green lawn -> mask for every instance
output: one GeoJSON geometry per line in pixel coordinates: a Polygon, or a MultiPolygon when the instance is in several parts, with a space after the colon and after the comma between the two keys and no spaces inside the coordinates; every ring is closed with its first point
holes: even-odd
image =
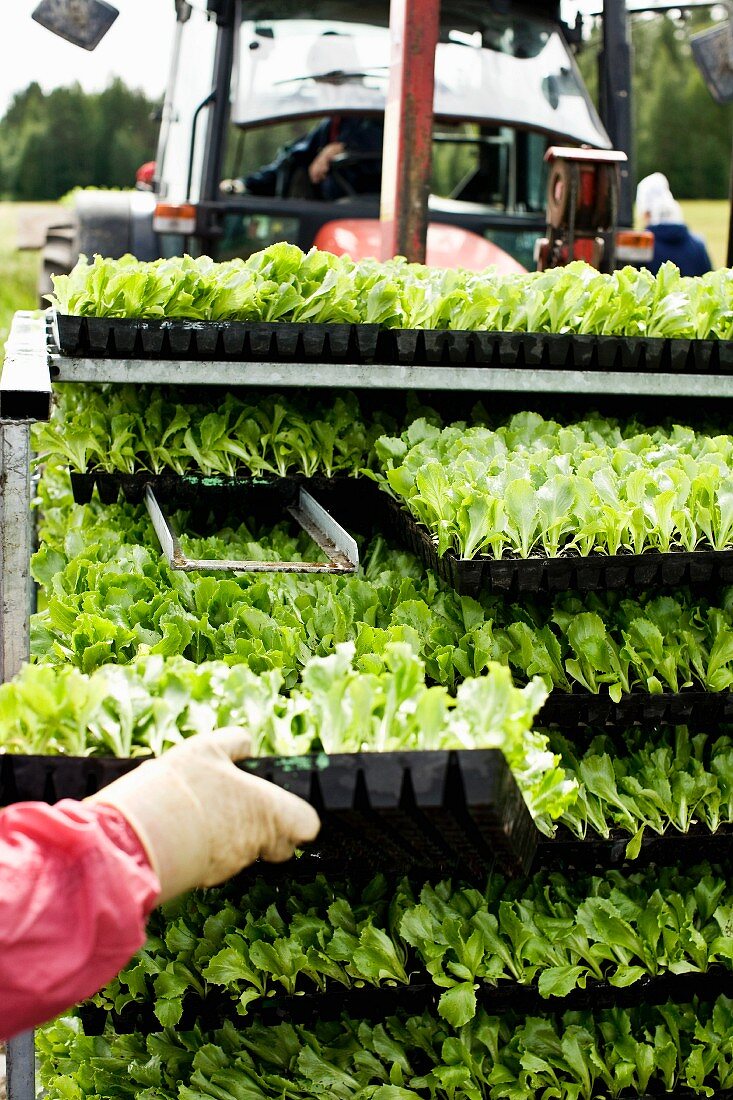
{"type": "Polygon", "coordinates": [[[36,291],[39,257],[37,252],[20,252],[16,250],[16,223],[18,204],[0,203],[0,354],[4,346],[13,313],[19,309],[33,309],[37,306],[36,291]]]}

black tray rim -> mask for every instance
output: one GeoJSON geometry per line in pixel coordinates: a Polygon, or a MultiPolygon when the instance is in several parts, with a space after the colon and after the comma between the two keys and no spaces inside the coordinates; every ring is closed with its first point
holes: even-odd
{"type": "MultiPolygon", "coordinates": [[[[528,369],[540,367],[599,371],[620,370],[685,373],[733,372],[733,342],[710,337],[704,339],[484,330],[387,328],[371,324],[199,320],[179,318],[154,319],[63,314],[51,307],[52,350],[64,356],[90,356],[88,322],[96,325],[94,358],[120,357],[116,348],[104,349],[116,332],[130,349],[138,336],[203,338],[210,349],[214,333],[232,340],[225,358],[244,361],[266,361],[278,357],[278,339],[289,342],[282,362],[304,354],[317,360],[326,347],[335,359],[354,358],[361,363],[479,366],[510,365],[528,369]],[[253,349],[249,341],[253,339],[262,350],[253,349]]],[[[169,348],[156,353],[171,358],[204,358],[188,354],[184,341],[174,353],[169,348]]]]}
{"type": "Polygon", "coordinates": [[[731,577],[719,583],[733,583],[733,547],[722,550],[704,548],[692,551],[661,551],[650,549],[640,554],[606,554],[595,552],[589,555],[535,555],[528,558],[496,558],[483,554],[470,558],[459,557],[451,548],[440,556],[430,530],[412,514],[406,503],[381,488],[385,502],[390,529],[401,542],[461,595],[474,596],[483,591],[520,595],[549,592],[554,594],[563,591],[601,591],[633,588],[637,590],[668,585],[707,585],[718,582],[721,571],[730,570],[731,577]],[[613,583],[608,585],[609,573],[613,583]]]}
{"type": "MultiPolygon", "coordinates": [[[[733,968],[714,962],[706,971],[675,974],[667,970],[658,975],[646,975],[629,986],[619,987],[588,977],[585,988],[577,987],[564,997],[541,997],[536,983],[526,984],[504,978],[494,984],[479,981],[475,991],[478,1004],[491,1014],[510,1011],[530,1015],[537,1014],[558,1017],[570,1011],[602,1011],[617,1007],[631,1009],[647,1005],[686,1004],[696,1001],[710,1002],[720,996],[733,994],[733,968]]],[[[425,971],[420,969],[418,980],[411,983],[347,988],[334,985],[325,991],[303,990],[293,995],[275,991],[252,1002],[245,1017],[236,1013],[236,1000],[220,989],[212,990],[206,998],[190,995],[188,1010],[184,1001],[184,1012],[198,1020],[215,1020],[225,1016],[246,1026],[252,1019],[267,1025],[285,1021],[306,1022],[316,1014],[323,1019],[336,1020],[343,1017],[382,1019],[396,1012],[419,1013],[427,1008],[435,1011],[443,989],[426,979],[425,971]]],[[[144,1020],[150,1032],[164,1030],[155,1017],[150,1001],[132,1002],[119,1013],[84,1004],[79,1010],[89,1018],[101,1019],[103,1014],[119,1021],[133,1019],[144,1020]]]]}

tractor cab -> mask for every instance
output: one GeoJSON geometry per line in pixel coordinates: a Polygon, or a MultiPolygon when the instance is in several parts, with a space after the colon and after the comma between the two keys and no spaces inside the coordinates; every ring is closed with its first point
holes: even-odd
{"type": "MultiPolygon", "coordinates": [[[[421,39],[423,28],[410,24],[412,57],[403,36],[390,25],[390,0],[220,0],[208,0],[206,7],[175,0],[175,33],[154,174],[145,191],[126,193],[80,192],[69,223],[52,227],[44,254],[41,294],[50,288],[50,273],[69,270],[80,252],[118,256],[131,251],[142,260],[188,252],[217,258],[244,257],[278,240],[287,239],[306,249],[314,245],[358,258],[383,253],[387,193],[403,205],[393,224],[406,226],[414,210],[427,211],[427,262],[480,269],[492,264],[507,272],[532,266],[536,241],[545,234],[546,150],[555,145],[605,150],[611,144],[580,77],[556,0],[424,0],[425,26],[432,19],[429,48],[421,39]],[[390,99],[390,77],[411,72],[430,75],[430,91],[395,108],[390,99]],[[413,118],[413,135],[394,126],[398,112],[400,121],[413,118]]],[[[55,32],[91,49],[116,12],[105,0],[42,0],[33,15],[55,32]]]]}
{"type": "MultiPolygon", "coordinates": [[[[236,2],[227,55],[225,26],[193,9],[179,29],[173,73],[164,110],[156,185],[160,205],[156,219],[163,254],[175,254],[192,245],[221,259],[246,255],[283,238],[307,248],[314,245],[360,257],[379,254],[379,215],[383,132],[391,56],[388,3],[367,0],[355,14],[353,4],[325,1],[309,3],[236,2]],[[344,148],[330,159],[326,180],[315,183],[308,169],[321,148],[338,144],[344,148]],[[211,71],[226,88],[227,114],[218,113],[211,92],[211,71]]],[[[430,264],[483,268],[492,263],[506,272],[531,266],[534,244],[545,228],[546,148],[557,141],[606,149],[611,145],[588,95],[551,4],[494,6],[474,0],[444,1],[435,60],[434,118],[427,258],[430,264]]]]}

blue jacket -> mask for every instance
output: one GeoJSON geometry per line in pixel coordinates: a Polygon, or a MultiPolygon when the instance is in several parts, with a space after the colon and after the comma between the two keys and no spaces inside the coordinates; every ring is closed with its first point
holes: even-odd
{"type": "Polygon", "coordinates": [[[653,261],[647,267],[655,275],[664,261],[672,261],[679,269],[683,276],[692,276],[701,275],[711,270],[712,266],[704,241],[698,236],[690,232],[686,225],[678,223],[662,223],[655,225],[649,225],[648,229],[654,234],[654,252],[653,261]]]}
{"type": "MultiPolygon", "coordinates": [[[[272,162],[246,177],[244,181],[249,194],[275,196],[279,172],[295,168],[306,169],[324,147],[333,140],[341,141],[348,151],[381,154],[383,138],[383,119],[354,116],[344,116],[333,123],[331,119],[325,119],[309,133],[290,145],[283,148],[272,162]]],[[[376,159],[344,168],[341,172],[350,185],[360,194],[379,194],[381,186],[381,160],[376,159]]],[[[317,197],[327,201],[332,201],[343,196],[344,191],[330,172],[323,183],[314,189],[317,197]]]]}

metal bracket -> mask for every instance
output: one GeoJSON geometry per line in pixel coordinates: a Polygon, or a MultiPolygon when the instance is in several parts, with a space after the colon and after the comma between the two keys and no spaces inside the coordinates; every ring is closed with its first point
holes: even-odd
{"type": "Polygon", "coordinates": [[[288,511],[303,529],[327,556],[329,562],[273,561],[209,559],[190,559],[184,553],[173,525],[163,512],[151,486],[145,487],[145,503],[168,564],[172,569],[188,572],[208,570],[238,572],[350,574],[357,570],[359,563],[358,547],[355,541],[313,497],[308,491],[301,487],[298,504],[289,507],[288,511]]]}

